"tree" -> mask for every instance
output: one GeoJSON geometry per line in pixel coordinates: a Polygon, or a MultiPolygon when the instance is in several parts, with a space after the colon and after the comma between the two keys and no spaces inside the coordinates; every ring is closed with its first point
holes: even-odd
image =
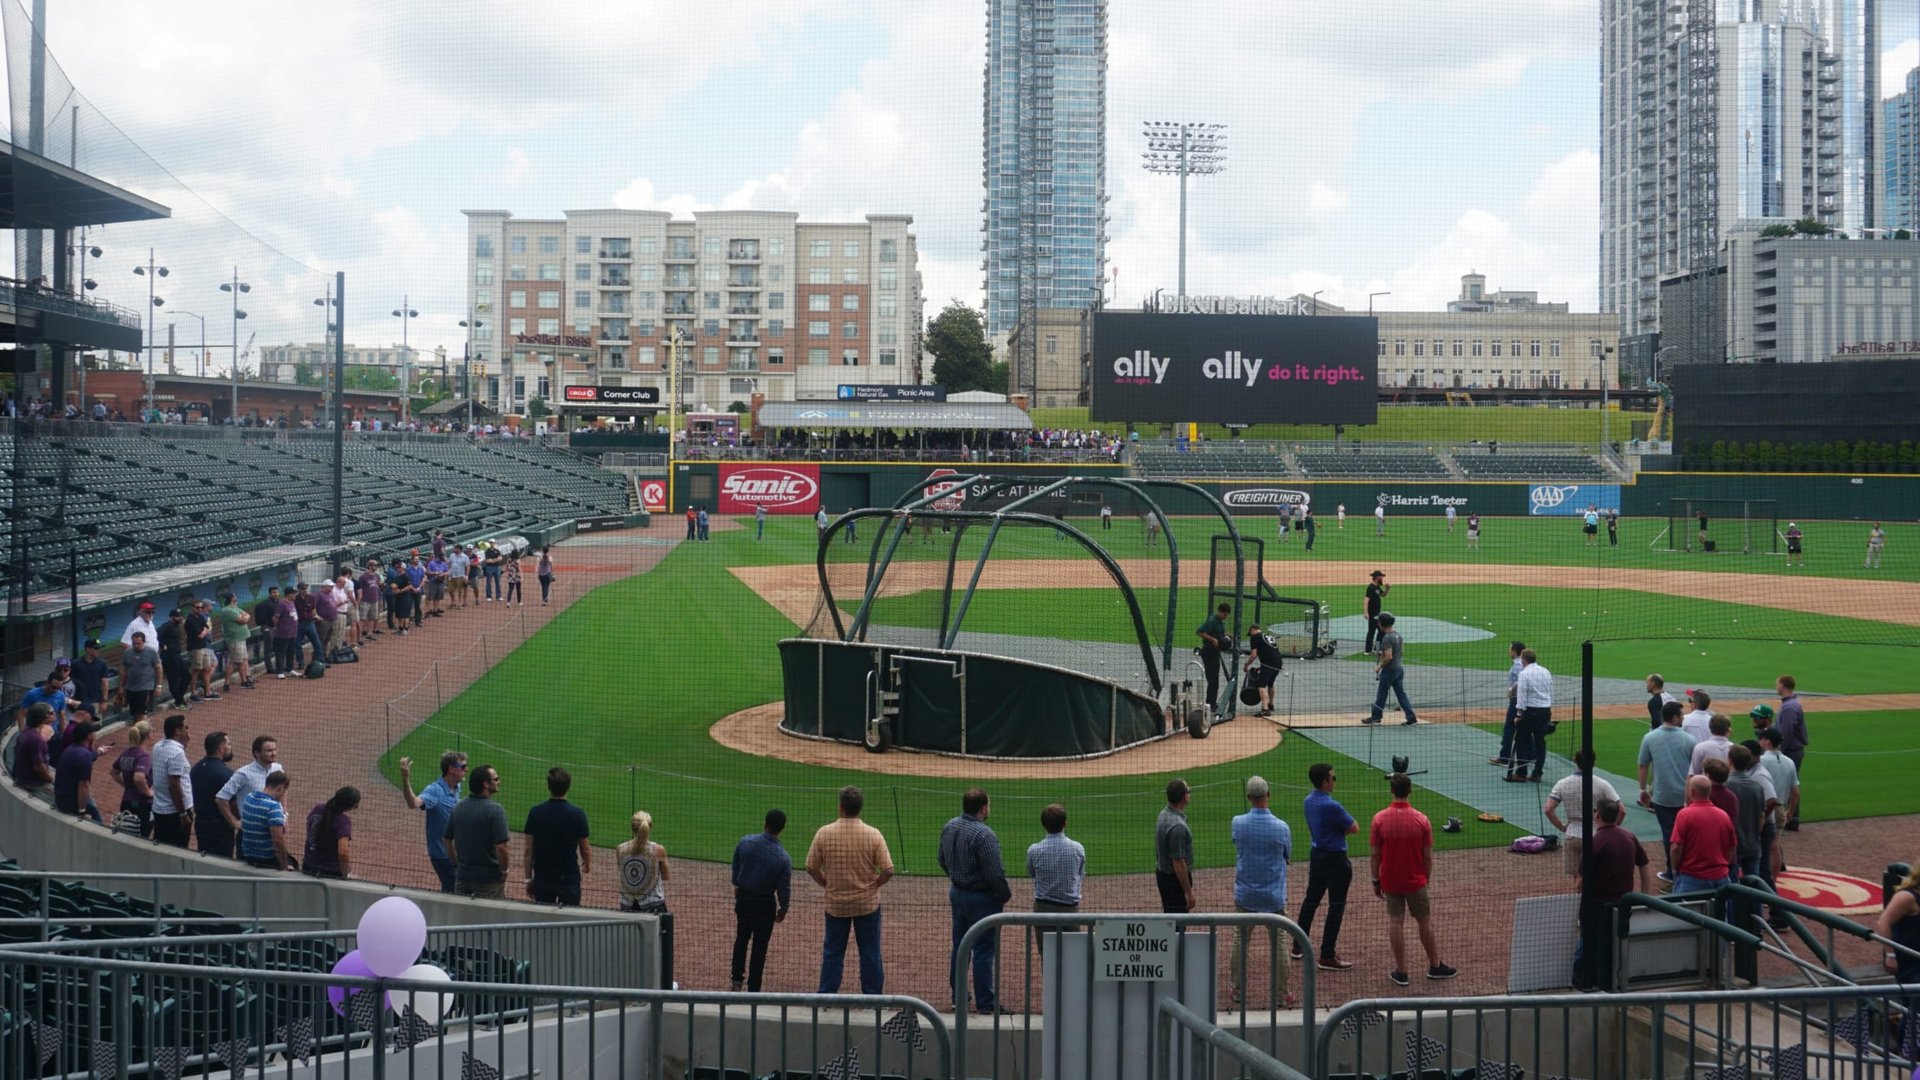
{"type": "Polygon", "coordinates": [[[537,420],[546,417],[549,413],[548,406],[544,398],[536,396],[529,399],[527,403],[527,417],[537,420]]]}
{"type": "Polygon", "coordinates": [[[1006,362],[997,362],[990,365],[988,381],[983,389],[993,393],[1007,394],[1010,382],[1010,364],[1006,362]]]}
{"type": "Polygon", "coordinates": [[[1796,234],[1804,236],[1825,236],[1832,232],[1831,228],[1825,224],[1815,219],[1801,219],[1794,222],[1791,227],[1796,234]]]}
{"type": "Polygon", "coordinates": [[[350,390],[393,391],[398,389],[400,384],[398,375],[394,370],[375,366],[353,365],[344,368],[344,386],[350,390]]]}
{"type": "Polygon", "coordinates": [[[1781,223],[1765,226],[1759,233],[1759,237],[1765,239],[1791,237],[1795,231],[1792,225],[1781,223]]]}
{"type": "Polygon", "coordinates": [[[934,356],[933,371],[934,381],[952,393],[988,389],[992,378],[991,354],[980,313],[955,299],[928,323],[925,350],[934,356]]]}
{"type": "Polygon", "coordinates": [[[746,414],[751,411],[750,407],[746,402],[735,399],[728,407],[727,412],[735,414],[746,414]]]}

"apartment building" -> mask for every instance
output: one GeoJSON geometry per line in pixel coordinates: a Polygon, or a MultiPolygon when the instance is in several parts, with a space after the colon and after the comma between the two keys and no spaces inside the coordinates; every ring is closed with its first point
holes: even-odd
{"type": "Polygon", "coordinates": [[[568,211],[560,219],[522,219],[502,210],[468,210],[468,312],[479,396],[502,413],[519,414],[537,397],[559,411],[569,386],[655,388],[661,409],[676,390],[683,410],[722,410],[761,393],[769,402],[833,397],[838,383],[912,384],[921,381],[922,285],[910,215],[872,214],[859,223],[807,223],[784,211],[710,211],[679,221],[666,212],[618,210],[568,211]],[[669,370],[677,355],[680,377],[670,385],[669,370]]]}

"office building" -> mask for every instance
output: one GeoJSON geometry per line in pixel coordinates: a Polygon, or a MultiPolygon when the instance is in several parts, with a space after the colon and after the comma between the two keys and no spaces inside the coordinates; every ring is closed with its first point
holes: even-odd
{"type": "MultiPolygon", "coordinates": [[[[264,347],[261,352],[260,379],[267,382],[318,385],[329,376],[336,361],[331,340],[264,347]]],[[[394,375],[396,387],[403,370],[410,370],[415,380],[439,373],[442,357],[437,353],[431,357],[423,356],[420,350],[396,344],[380,347],[345,346],[345,365],[349,368],[374,368],[394,375]]]]}
{"type": "MultiPolygon", "coordinates": [[[[989,337],[1009,336],[1027,313],[1039,309],[1085,309],[1100,299],[1105,266],[1107,6],[1105,0],[988,0],[988,35],[984,93],[983,159],[985,192],[982,250],[989,337]]],[[[1039,377],[1034,335],[1026,336],[1027,346],[1013,351],[1011,390],[1032,391],[1039,377]]]]}
{"type": "MultiPolygon", "coordinates": [[[[1379,327],[1378,352],[1379,382],[1382,387],[1570,389],[1599,389],[1605,373],[1612,373],[1619,340],[1619,320],[1609,313],[1572,313],[1567,302],[1541,302],[1533,291],[1487,293],[1485,276],[1475,273],[1462,276],[1461,294],[1444,312],[1376,311],[1379,327]]],[[[1357,314],[1322,303],[1319,308],[1328,314],[1357,314]]]]}
{"type": "Polygon", "coordinates": [[[1788,237],[1754,240],[1729,247],[1727,348],[1732,358],[1759,363],[1811,363],[1837,359],[1856,360],[1920,352],[1920,289],[1915,288],[1920,266],[1920,240],[1788,237]]]}
{"type": "Polygon", "coordinates": [[[1661,330],[1660,281],[1712,268],[1720,262],[1723,236],[1737,225],[1811,219],[1854,235],[1879,225],[1881,189],[1878,0],[1603,0],[1600,308],[1619,315],[1623,334],[1638,335],[1661,330]]]}
{"type": "Polygon", "coordinates": [[[874,214],[852,223],[808,223],[787,212],[709,211],[678,221],[665,212],[621,210],[569,211],[560,219],[521,219],[501,210],[468,210],[467,294],[478,397],[504,414],[521,414],[535,397],[560,411],[568,387],[653,388],[660,408],[668,401],[670,352],[679,350],[681,408],[722,411],[759,393],[768,401],[833,398],[840,383],[912,384],[921,381],[922,287],[910,215],[874,214]]]}

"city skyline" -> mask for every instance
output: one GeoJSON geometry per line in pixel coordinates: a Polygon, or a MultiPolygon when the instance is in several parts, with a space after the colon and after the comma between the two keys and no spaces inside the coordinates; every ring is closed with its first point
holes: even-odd
{"type": "MultiPolygon", "coordinates": [[[[166,12],[105,0],[53,4],[48,38],[55,56],[88,98],[210,205],[308,266],[349,273],[348,337],[369,343],[397,336],[385,309],[404,292],[423,313],[412,332],[422,347],[459,344],[465,206],[509,205],[530,216],[598,208],[795,210],[812,219],[850,219],[871,211],[914,214],[930,315],[953,298],[981,305],[981,75],[984,63],[983,5],[952,0],[899,11],[873,4],[749,3],[729,12],[522,12],[471,2],[396,13],[389,5],[343,4],[332,19],[292,34],[238,4],[217,2],[166,12]],[[657,49],[661,40],[698,42],[698,49],[657,49]]],[[[1140,120],[1193,115],[1232,126],[1234,170],[1196,188],[1190,213],[1190,293],[1313,294],[1350,307],[1385,289],[1381,309],[1440,309],[1469,269],[1585,311],[1597,306],[1599,35],[1598,0],[1496,4],[1438,25],[1427,8],[1390,2],[1364,20],[1326,11],[1291,12],[1283,21],[1228,3],[1166,12],[1144,0],[1109,2],[1109,296],[1125,305],[1174,282],[1176,185],[1137,170],[1140,120]]],[[[1881,85],[1894,90],[1919,56],[1911,0],[1886,8],[1881,85]]],[[[112,275],[98,294],[125,304],[140,282],[112,275]]]]}

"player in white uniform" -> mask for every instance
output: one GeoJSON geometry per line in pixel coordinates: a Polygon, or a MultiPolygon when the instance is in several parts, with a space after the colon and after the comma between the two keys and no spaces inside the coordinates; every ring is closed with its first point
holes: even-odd
{"type": "Polygon", "coordinates": [[[1864,567],[1869,568],[1876,568],[1880,566],[1886,535],[1880,522],[1875,522],[1870,530],[1864,567]]]}

